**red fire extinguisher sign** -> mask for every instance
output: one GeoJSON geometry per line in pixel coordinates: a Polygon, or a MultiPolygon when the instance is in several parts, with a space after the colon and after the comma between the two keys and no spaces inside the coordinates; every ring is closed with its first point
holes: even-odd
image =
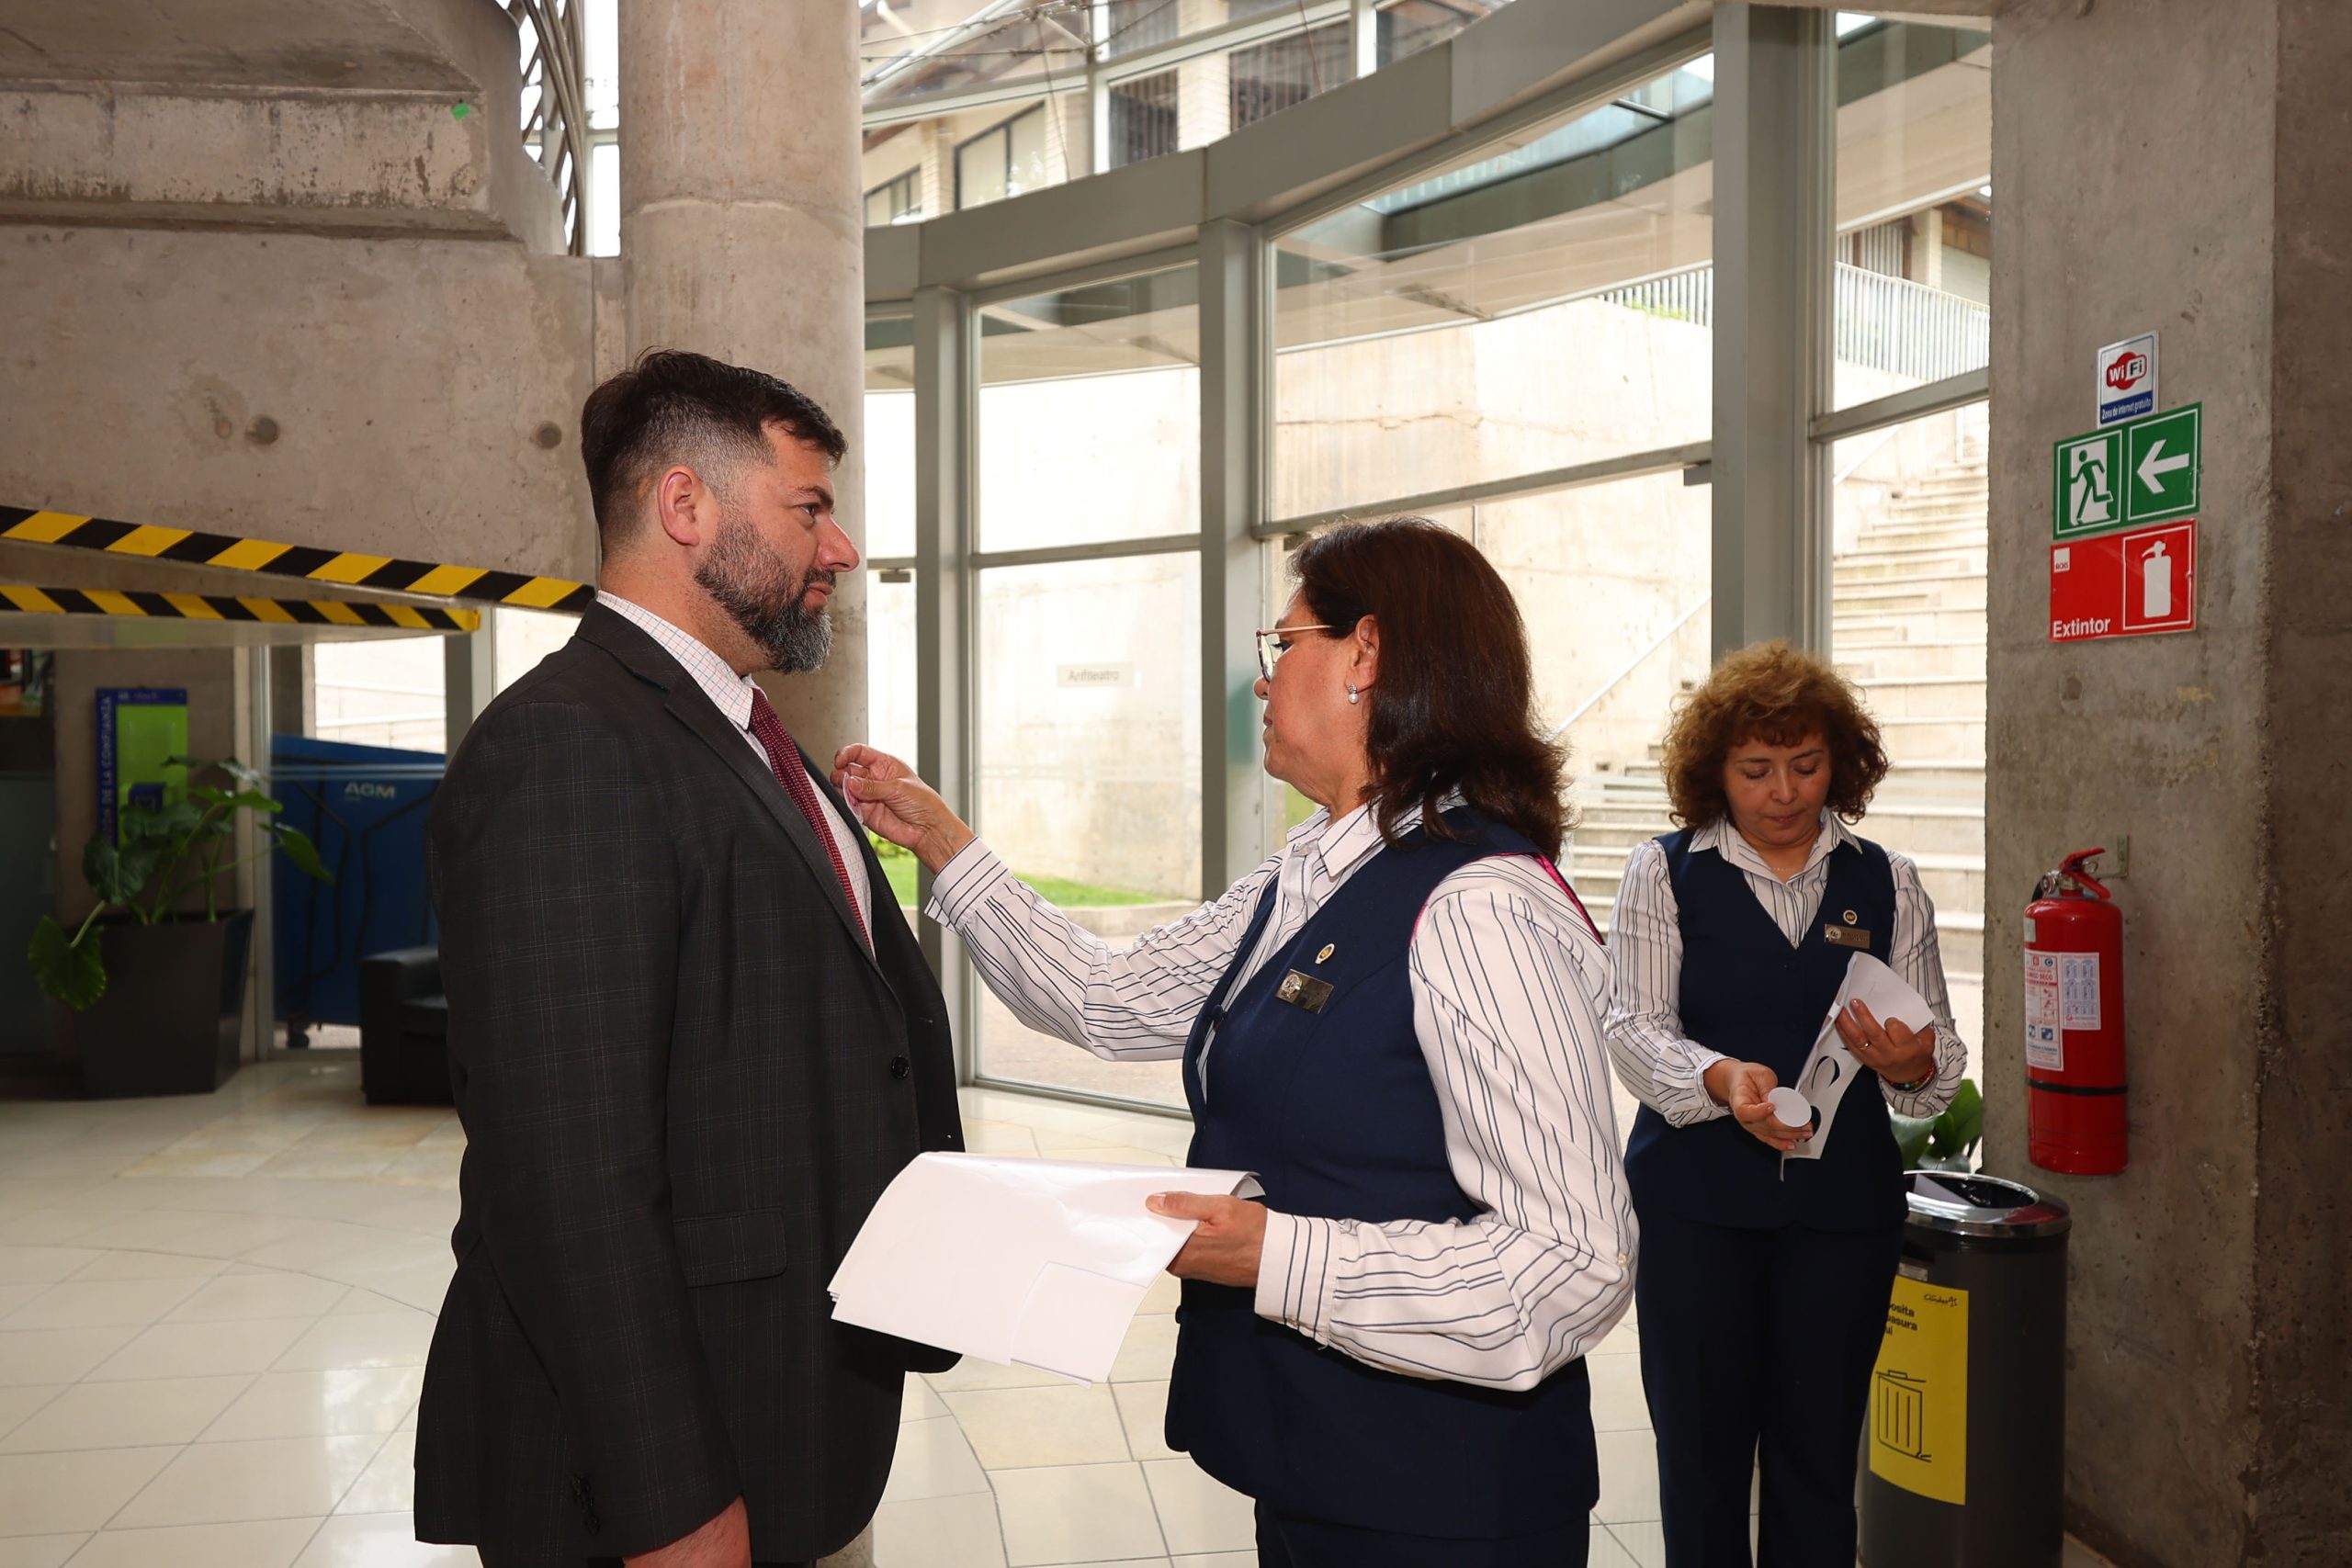
{"type": "Polygon", "coordinates": [[[2040,883],[2024,919],[2024,1004],[2029,1099],[2029,1158],[2041,1168],[2070,1174],[2115,1174],[2128,1164],[2122,990],[2122,920],[2106,888],[2088,873],[2087,865],[2102,850],[2072,853],[2040,883]]]}

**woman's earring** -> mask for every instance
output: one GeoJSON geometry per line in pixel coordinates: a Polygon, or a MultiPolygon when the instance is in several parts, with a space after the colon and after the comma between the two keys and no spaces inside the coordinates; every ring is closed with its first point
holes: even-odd
{"type": "Polygon", "coordinates": [[[1353,684],[1349,684],[1347,688],[1348,700],[1351,705],[1357,705],[1360,700],[1360,694],[1359,688],[1353,684]]]}

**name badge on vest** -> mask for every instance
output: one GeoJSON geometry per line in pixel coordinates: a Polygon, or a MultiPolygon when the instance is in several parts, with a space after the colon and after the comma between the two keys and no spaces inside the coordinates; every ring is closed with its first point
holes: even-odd
{"type": "Polygon", "coordinates": [[[1297,1007],[1312,1014],[1320,1014],[1335,988],[1329,983],[1294,970],[1287,973],[1275,992],[1277,999],[1297,1007]]]}
{"type": "Polygon", "coordinates": [[[1844,912],[1844,923],[1830,922],[1824,925],[1824,940],[1829,944],[1867,952],[1871,946],[1871,932],[1856,925],[1857,916],[1851,909],[1844,912]]]}

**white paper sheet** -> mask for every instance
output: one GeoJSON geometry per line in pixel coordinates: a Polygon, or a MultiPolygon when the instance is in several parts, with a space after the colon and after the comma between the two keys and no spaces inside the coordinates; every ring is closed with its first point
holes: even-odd
{"type": "Polygon", "coordinates": [[[1820,1159],[1830,1136],[1838,1109],[1855,1074],[1868,1071],[1847,1051],[1836,1029],[1838,1016],[1859,999],[1883,1025],[1893,1019],[1916,1031],[1927,1029],[1933,1021],[1932,1010],[1923,998],[1889,967],[1870,953],[1851,953],[1844,980],[1803,1070],[1792,1086],[1811,1105],[1819,1116],[1813,1137],[1793,1146],[1782,1158],[1820,1159]]]}
{"type": "Polygon", "coordinates": [[[1128,1325],[1152,1283],[1195,1228],[1196,1224],[1151,1213],[1144,1200],[1161,1191],[1253,1198],[1262,1190],[1249,1172],[1023,1159],[968,1154],[930,1153],[920,1156],[895,1179],[862,1228],[829,1287],[838,1320],[999,1363],[1028,1365],[1083,1382],[1106,1379],[1128,1325]]]}

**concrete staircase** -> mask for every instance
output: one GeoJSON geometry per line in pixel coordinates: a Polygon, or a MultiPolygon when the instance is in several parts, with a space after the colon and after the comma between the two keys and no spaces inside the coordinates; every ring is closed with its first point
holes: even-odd
{"type": "MultiPolygon", "coordinates": [[[[1988,486],[1983,444],[1971,440],[1945,465],[1893,499],[1883,515],[1865,524],[1854,549],[1835,558],[1834,649],[1839,668],[1861,686],[1894,764],[1861,827],[1870,838],[1911,857],[1936,908],[1939,942],[1960,1029],[1977,1044],[1984,961],[1986,574],[1988,486]]],[[[1580,822],[1564,853],[1563,870],[1602,929],[1608,930],[1625,857],[1634,845],[1668,829],[1667,795],[1654,756],[1618,773],[1588,775],[1576,786],[1580,822]]]]}

